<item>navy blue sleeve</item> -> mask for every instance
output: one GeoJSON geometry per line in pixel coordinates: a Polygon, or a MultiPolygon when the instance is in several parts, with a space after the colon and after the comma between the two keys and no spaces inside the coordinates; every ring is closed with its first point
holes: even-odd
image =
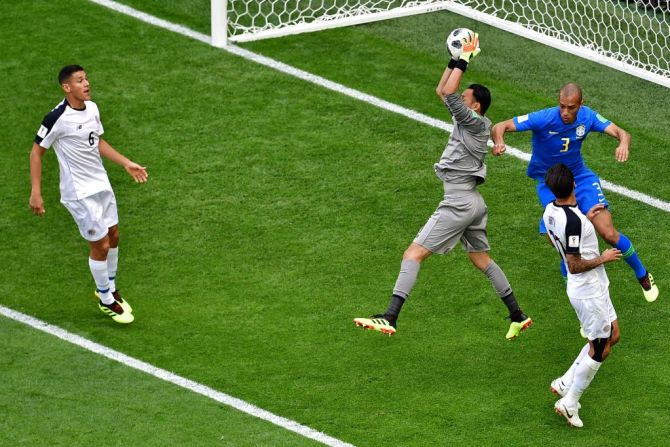
{"type": "Polygon", "coordinates": [[[35,137],[34,142],[40,145],[43,141],[51,132],[53,128],[57,121],[60,117],[65,111],[66,105],[64,101],[46,115],[42,121],[41,125],[37,132],[35,137]]]}

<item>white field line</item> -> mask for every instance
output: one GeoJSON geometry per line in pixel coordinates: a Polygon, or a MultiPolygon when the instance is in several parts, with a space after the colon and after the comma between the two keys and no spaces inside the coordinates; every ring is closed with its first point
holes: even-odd
{"type": "Polygon", "coordinates": [[[166,370],[157,367],[67,331],[59,327],[0,305],[0,314],[15,321],[23,323],[36,329],[59,338],[65,341],[122,364],[201,395],[250,415],[256,417],[303,436],[328,446],[337,447],[355,447],[352,445],[336,439],[289,419],[279,416],[224,393],[166,370]]]}
{"type": "MultiPolygon", "coordinates": [[[[376,97],[342,85],[278,61],[235,46],[230,45],[221,49],[228,52],[306,81],[395,113],[402,115],[416,121],[451,133],[454,127],[449,123],[392,103],[376,97]]],[[[211,37],[192,30],[183,26],[164,20],[110,0],[89,0],[98,4],[148,23],[205,43],[211,44],[211,37]]],[[[670,203],[637,191],[604,180],[600,183],[606,189],[664,211],[670,213],[670,203]]],[[[528,162],[531,155],[514,147],[508,147],[506,153],[528,162]]]]}

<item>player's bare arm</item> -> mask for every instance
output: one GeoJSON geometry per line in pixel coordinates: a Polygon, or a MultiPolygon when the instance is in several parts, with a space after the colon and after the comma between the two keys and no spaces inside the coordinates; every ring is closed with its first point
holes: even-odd
{"type": "Polygon", "coordinates": [[[503,121],[494,125],[491,130],[491,138],[494,144],[492,151],[493,156],[497,156],[501,155],[506,151],[506,147],[504,139],[504,134],[507,132],[516,132],[517,130],[515,125],[513,119],[508,119],[510,120],[503,121]]]}
{"type": "Polygon", "coordinates": [[[566,254],[569,273],[573,274],[578,274],[592,269],[602,264],[616,261],[621,258],[622,254],[621,251],[615,248],[611,248],[602,252],[602,254],[596,258],[587,260],[583,258],[578,254],[566,254]]]}
{"type": "Polygon", "coordinates": [[[437,95],[444,101],[445,97],[450,94],[455,93],[459,90],[461,79],[466,68],[471,59],[480,53],[478,34],[465,29],[462,30],[467,32],[467,37],[461,37],[462,48],[456,55],[452,50],[448,44],[448,48],[452,58],[444,72],[436,90],[437,95]]]}
{"type": "Polygon", "coordinates": [[[30,155],[31,194],[30,196],[29,203],[31,209],[34,214],[41,216],[45,213],[44,204],[41,193],[42,158],[46,150],[34,142],[30,155]]]}
{"type": "Polygon", "coordinates": [[[143,183],[147,181],[148,175],[146,168],[130,160],[117,151],[107,142],[101,138],[99,142],[99,149],[102,156],[123,167],[134,180],[139,183],[143,183]]]}
{"type": "Polygon", "coordinates": [[[436,93],[439,98],[440,96],[440,98],[442,102],[444,101],[444,97],[443,90],[453,70],[453,69],[448,66],[447,66],[444,71],[436,89],[436,93]]]}
{"type": "Polygon", "coordinates": [[[615,151],[615,157],[618,162],[624,162],[628,160],[629,151],[631,140],[631,135],[626,131],[616,125],[616,124],[612,123],[603,131],[608,135],[618,140],[619,144],[615,151]]]}
{"type": "Polygon", "coordinates": [[[441,93],[441,97],[443,98],[450,94],[458,92],[460,85],[461,80],[464,72],[458,68],[454,68],[451,72],[442,88],[441,93]]]}

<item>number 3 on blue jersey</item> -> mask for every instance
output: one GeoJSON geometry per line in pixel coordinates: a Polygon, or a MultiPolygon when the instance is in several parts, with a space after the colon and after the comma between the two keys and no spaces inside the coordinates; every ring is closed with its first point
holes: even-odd
{"type": "Polygon", "coordinates": [[[564,142],[563,147],[560,151],[561,152],[567,152],[569,148],[570,138],[562,138],[560,139],[564,142]]]}

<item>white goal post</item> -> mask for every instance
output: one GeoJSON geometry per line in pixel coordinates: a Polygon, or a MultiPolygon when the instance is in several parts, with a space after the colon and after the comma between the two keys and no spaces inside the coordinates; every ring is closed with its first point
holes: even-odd
{"type": "Polygon", "coordinates": [[[242,42],[326,29],[442,10],[447,10],[481,22],[608,66],[670,88],[670,0],[419,0],[211,0],[212,45],[221,47],[231,42],[242,42]]]}

